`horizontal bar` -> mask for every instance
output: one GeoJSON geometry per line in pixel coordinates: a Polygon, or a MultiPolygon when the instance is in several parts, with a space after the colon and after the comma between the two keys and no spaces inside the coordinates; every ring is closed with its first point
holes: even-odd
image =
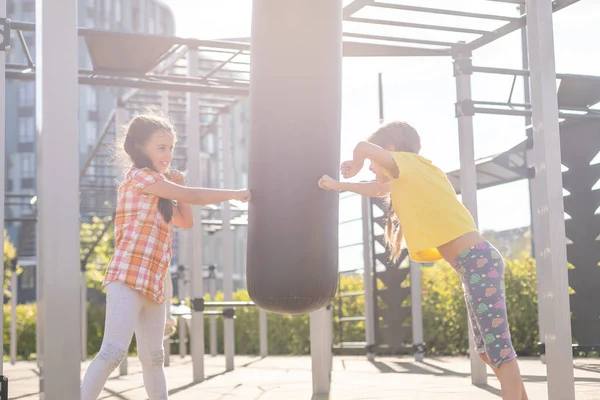
{"type": "Polygon", "coordinates": [[[355,33],[344,33],[343,36],[346,37],[366,39],[375,40],[390,41],[404,43],[408,43],[428,45],[441,46],[451,47],[456,44],[452,42],[448,42],[428,40],[421,39],[403,38],[388,36],[371,35],[367,34],[355,33]]]}
{"type": "Polygon", "coordinates": [[[485,0],[488,1],[497,2],[511,4],[524,5],[526,1],[522,0],[485,0]]]}
{"type": "Polygon", "coordinates": [[[349,17],[346,21],[352,22],[367,23],[372,24],[394,26],[412,28],[431,30],[435,30],[453,32],[481,35],[491,33],[488,31],[475,29],[456,27],[451,27],[434,25],[414,23],[395,21],[365,18],[349,17]]]}
{"type": "MultiPolygon", "coordinates": [[[[510,116],[515,116],[528,117],[532,115],[531,110],[521,110],[509,109],[511,110],[490,108],[475,107],[474,112],[478,114],[503,115],[510,116]]],[[[580,114],[575,114],[560,112],[559,111],[558,118],[571,119],[596,119],[600,120],[600,113],[580,114]]]]}
{"type": "Polygon", "coordinates": [[[220,77],[200,78],[180,76],[178,75],[170,75],[150,73],[142,75],[120,71],[118,72],[106,70],[100,70],[80,69],[79,74],[84,75],[88,75],[92,77],[105,77],[124,78],[145,79],[160,82],[170,81],[176,83],[195,83],[200,84],[202,83],[223,81],[230,85],[237,86],[245,86],[249,85],[249,80],[220,77]]]}
{"type": "MultiPolygon", "coordinates": [[[[491,67],[473,66],[471,71],[475,72],[502,75],[519,76],[527,77],[531,74],[529,70],[516,69],[500,68],[491,67]]],[[[585,75],[579,74],[557,73],[556,75],[557,79],[579,78],[583,79],[600,80],[600,75],[585,75]]]]}
{"type": "Polygon", "coordinates": [[[382,2],[375,2],[369,6],[383,8],[426,13],[433,14],[439,14],[453,16],[465,17],[483,19],[505,21],[515,21],[517,18],[507,16],[487,14],[475,13],[456,10],[442,9],[413,6],[382,2]]]}
{"type": "MultiPolygon", "coordinates": [[[[207,310],[203,311],[204,316],[205,315],[214,316],[223,315],[223,311],[221,310],[207,310]]],[[[190,313],[186,313],[186,315],[188,314],[192,314],[190,313]]],[[[177,314],[180,315],[185,315],[183,314],[177,314]]]]}
{"type": "Polygon", "coordinates": [[[342,221],[339,222],[339,225],[341,225],[354,222],[361,221],[362,221],[362,217],[358,217],[360,218],[356,218],[342,221]]]}
{"type": "Polygon", "coordinates": [[[364,316],[362,317],[347,317],[339,318],[339,322],[356,322],[365,321],[366,319],[364,316]]]}
{"type": "Polygon", "coordinates": [[[362,296],[364,295],[364,291],[359,291],[361,292],[350,292],[342,293],[341,292],[340,297],[353,297],[362,296]]]}
{"type": "Polygon", "coordinates": [[[363,244],[363,242],[356,242],[354,243],[348,244],[339,246],[338,249],[344,249],[358,246],[362,246],[363,244]]]}
{"type": "MultiPolygon", "coordinates": [[[[250,43],[213,40],[204,40],[188,38],[183,38],[172,36],[163,36],[147,34],[139,34],[118,32],[84,28],[78,28],[78,35],[86,37],[103,36],[110,36],[114,38],[143,38],[155,41],[161,41],[175,45],[184,45],[192,47],[205,47],[209,48],[250,51],[250,43]]],[[[11,21],[11,29],[15,30],[32,31],[36,31],[36,24],[32,23],[11,21]]],[[[208,51],[204,49],[199,49],[199,51],[208,51]]]]}
{"type": "Polygon", "coordinates": [[[339,271],[339,274],[352,274],[362,272],[364,271],[364,268],[357,268],[359,269],[349,270],[339,271]]]}
{"type": "MultiPolygon", "coordinates": [[[[531,104],[527,103],[498,102],[490,101],[473,101],[474,106],[481,105],[498,106],[502,107],[531,109],[531,104]]],[[[583,112],[591,114],[596,114],[600,113],[600,109],[596,109],[583,107],[559,106],[559,111],[564,112],[574,111],[579,112],[583,112]]]]}
{"type": "Polygon", "coordinates": [[[222,301],[220,302],[204,302],[205,307],[254,307],[257,305],[256,304],[250,301],[222,301]]]}
{"type": "MultiPolygon", "coordinates": [[[[92,77],[79,77],[79,84],[93,86],[116,87],[144,89],[151,90],[162,90],[174,92],[197,93],[221,95],[240,96],[247,96],[249,93],[249,89],[222,87],[217,87],[200,85],[157,82],[128,79],[92,77]]],[[[35,81],[35,73],[27,73],[12,71],[6,71],[6,79],[13,80],[22,80],[35,81]]]]}

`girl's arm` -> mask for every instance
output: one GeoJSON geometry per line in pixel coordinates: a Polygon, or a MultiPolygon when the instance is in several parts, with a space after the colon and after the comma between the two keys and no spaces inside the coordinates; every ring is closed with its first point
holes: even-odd
{"type": "Polygon", "coordinates": [[[340,182],[326,175],[324,175],[318,182],[319,187],[324,190],[347,191],[353,192],[360,195],[370,197],[383,197],[390,193],[390,183],[383,184],[378,182],[340,182]]]}
{"type": "Polygon", "coordinates": [[[399,172],[396,162],[389,151],[383,148],[368,142],[358,142],[353,153],[353,160],[342,163],[341,170],[343,176],[347,179],[356,175],[362,168],[366,159],[368,159],[384,168],[391,173],[394,178],[398,178],[399,172]]]}
{"type": "MultiPolygon", "coordinates": [[[[194,219],[193,212],[191,204],[179,201],[178,201],[176,206],[174,207],[173,222],[175,226],[185,229],[189,229],[193,227],[194,223],[194,219]]],[[[176,170],[170,170],[167,177],[170,181],[181,186],[186,186],[184,177],[182,173],[176,170]]]]}
{"type": "Polygon", "coordinates": [[[246,190],[236,190],[214,189],[195,187],[186,187],[164,180],[160,180],[145,187],[142,191],[144,194],[148,194],[193,205],[208,205],[220,203],[225,201],[234,200],[245,202],[249,201],[251,197],[250,191],[246,190]]]}

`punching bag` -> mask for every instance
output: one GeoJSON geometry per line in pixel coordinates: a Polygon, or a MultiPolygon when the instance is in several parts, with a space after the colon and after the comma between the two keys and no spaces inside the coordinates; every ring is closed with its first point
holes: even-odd
{"type": "Polygon", "coordinates": [[[316,183],[323,174],[339,176],[341,115],[342,37],[342,0],[253,0],[250,88],[251,125],[249,149],[249,187],[252,192],[252,199],[249,205],[249,224],[247,254],[247,284],[250,297],[258,306],[271,312],[291,314],[309,313],[327,306],[335,296],[338,278],[338,193],[322,191],[316,183]]]}

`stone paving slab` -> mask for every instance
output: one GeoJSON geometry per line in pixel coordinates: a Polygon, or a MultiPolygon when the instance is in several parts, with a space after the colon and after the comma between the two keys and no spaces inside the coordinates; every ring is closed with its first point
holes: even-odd
{"type": "MultiPolygon", "coordinates": [[[[224,358],[207,356],[205,360],[207,379],[201,384],[191,384],[191,359],[172,356],[170,366],[166,368],[171,400],[198,399],[209,400],[330,400],[409,399],[421,400],[500,399],[499,383],[490,372],[487,387],[471,386],[469,374],[469,362],[467,358],[428,358],[422,363],[416,363],[412,358],[380,358],[373,362],[367,361],[365,357],[335,357],[333,363],[331,395],[312,396],[311,362],[309,357],[268,357],[264,359],[244,356],[235,356],[236,369],[228,374],[224,370],[224,358]]],[[[147,396],[143,387],[140,364],[136,358],[129,358],[129,375],[120,377],[117,370],[110,378],[100,399],[131,400],[146,400],[147,396]]],[[[10,379],[10,400],[31,400],[39,398],[37,368],[35,362],[20,362],[13,366],[5,362],[5,373],[10,379]]],[[[600,400],[600,359],[577,359],[574,365],[577,400],[600,400]]],[[[521,359],[521,368],[530,400],[548,399],[545,367],[538,359],[521,359]]],[[[85,362],[82,366],[82,377],[89,364],[85,362]]]]}

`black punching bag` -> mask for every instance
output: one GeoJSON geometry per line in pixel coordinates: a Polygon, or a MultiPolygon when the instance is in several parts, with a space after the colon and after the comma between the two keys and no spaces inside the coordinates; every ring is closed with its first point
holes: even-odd
{"type": "Polygon", "coordinates": [[[259,307],[275,313],[298,314],[312,312],[327,306],[335,296],[338,278],[338,193],[321,191],[316,182],[325,173],[337,178],[339,171],[341,112],[342,41],[342,0],[253,0],[250,89],[251,129],[249,148],[249,187],[253,196],[249,206],[249,226],[247,260],[247,284],[250,297],[259,307]]]}

